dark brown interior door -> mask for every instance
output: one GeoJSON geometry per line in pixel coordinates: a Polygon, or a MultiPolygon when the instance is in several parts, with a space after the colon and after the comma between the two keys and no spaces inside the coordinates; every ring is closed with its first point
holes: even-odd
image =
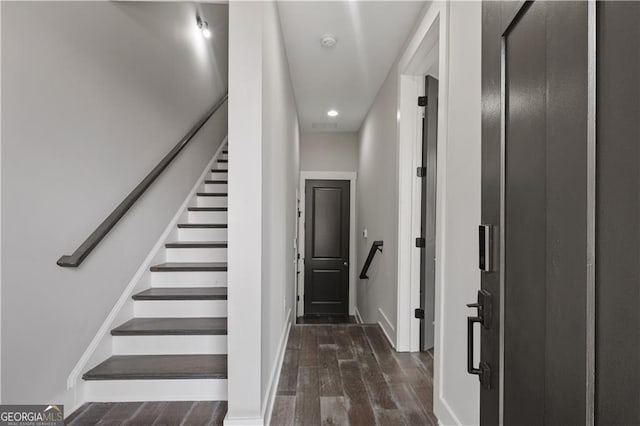
{"type": "Polygon", "coordinates": [[[562,425],[585,424],[587,420],[587,259],[588,73],[587,2],[533,2],[524,3],[490,2],[483,5],[483,171],[482,221],[496,229],[494,254],[503,254],[493,271],[483,273],[482,288],[491,293],[494,308],[492,324],[481,332],[481,359],[491,366],[491,378],[481,388],[481,424],[499,424],[499,389],[503,386],[502,425],[562,425]],[[502,297],[503,323],[497,322],[502,297]]]}
{"type": "Polygon", "coordinates": [[[338,180],[307,180],[305,188],[305,258],[304,301],[305,315],[319,315],[328,314],[348,315],[349,297],[349,282],[350,182],[338,180]]]}

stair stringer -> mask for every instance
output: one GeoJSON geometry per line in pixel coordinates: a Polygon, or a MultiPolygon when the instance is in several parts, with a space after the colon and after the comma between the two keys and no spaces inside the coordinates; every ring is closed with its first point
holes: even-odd
{"type": "MultiPolygon", "coordinates": [[[[227,147],[228,137],[225,137],[184,201],[130,281],[117,301],[85,351],[68,376],[66,391],[63,395],[57,397],[56,401],[64,401],[66,412],[72,412],[93,397],[98,396],[88,388],[93,384],[82,381],[82,374],[89,369],[94,367],[113,355],[113,338],[111,330],[134,316],[134,302],[132,297],[135,293],[145,289],[151,281],[150,265],[163,262],[166,256],[166,250],[165,245],[168,241],[177,239],[178,235],[177,223],[186,222],[188,218],[188,207],[194,205],[197,192],[201,191],[205,179],[222,154],[223,150],[227,147]]],[[[190,395],[189,399],[193,399],[196,395],[190,395]]]]}

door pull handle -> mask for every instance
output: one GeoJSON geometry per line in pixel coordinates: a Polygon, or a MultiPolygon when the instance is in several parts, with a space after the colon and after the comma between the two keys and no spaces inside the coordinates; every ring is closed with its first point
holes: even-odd
{"type": "Polygon", "coordinates": [[[473,352],[474,348],[474,323],[482,323],[482,319],[480,317],[476,317],[469,316],[467,319],[467,373],[474,375],[481,375],[482,371],[481,368],[474,368],[473,352]]]}
{"type": "Polygon", "coordinates": [[[478,366],[478,368],[474,367],[474,328],[474,324],[479,323],[484,329],[488,329],[490,325],[492,312],[491,307],[491,295],[485,290],[478,291],[478,302],[467,304],[467,307],[477,309],[477,315],[467,317],[467,373],[479,376],[481,386],[488,389],[490,388],[490,382],[491,370],[489,364],[481,361],[478,366]]]}

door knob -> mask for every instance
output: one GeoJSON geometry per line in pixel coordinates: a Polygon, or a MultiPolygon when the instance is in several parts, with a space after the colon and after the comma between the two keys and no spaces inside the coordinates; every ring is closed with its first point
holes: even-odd
{"type": "Polygon", "coordinates": [[[343,264],[344,266],[348,266],[348,262],[346,261],[344,261],[343,264]]]}

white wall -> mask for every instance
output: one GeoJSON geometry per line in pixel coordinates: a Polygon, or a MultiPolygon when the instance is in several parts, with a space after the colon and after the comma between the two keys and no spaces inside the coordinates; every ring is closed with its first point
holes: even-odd
{"type": "Polygon", "coordinates": [[[383,252],[376,255],[368,274],[369,280],[358,280],[357,295],[357,308],[365,323],[378,322],[393,343],[396,339],[397,251],[398,224],[397,219],[398,183],[397,116],[398,78],[398,66],[394,63],[362,125],[360,131],[358,179],[357,184],[357,207],[358,245],[357,243],[358,268],[362,267],[374,240],[384,240],[383,252]],[[362,232],[366,228],[368,232],[368,239],[364,238],[362,232]]]}
{"type": "Polygon", "coordinates": [[[477,378],[466,373],[466,317],[472,313],[465,305],[476,300],[476,291],[480,288],[480,272],[477,266],[477,227],[480,222],[481,194],[481,2],[451,2],[449,6],[449,26],[447,135],[445,150],[440,158],[446,162],[445,170],[438,178],[444,178],[445,191],[439,202],[438,213],[443,217],[442,230],[442,245],[437,249],[436,256],[442,259],[440,275],[441,282],[440,315],[441,345],[439,359],[439,376],[437,393],[436,412],[444,420],[446,411],[452,415],[452,422],[458,421],[465,425],[479,424],[479,386],[477,378]]]}
{"type": "MultiPolygon", "coordinates": [[[[479,421],[479,385],[476,377],[466,374],[466,317],[471,313],[464,304],[474,301],[481,282],[477,265],[477,226],[480,220],[481,112],[481,2],[432,2],[426,6],[400,57],[403,64],[424,38],[428,29],[423,23],[440,15],[440,50],[439,54],[440,102],[443,128],[439,129],[438,154],[438,178],[436,270],[437,279],[436,302],[436,327],[437,331],[434,394],[434,410],[442,424],[476,425],[479,421]]],[[[384,207],[398,205],[398,145],[404,142],[399,139],[398,124],[400,117],[399,90],[401,69],[395,64],[379,93],[361,128],[358,179],[358,231],[368,227],[370,238],[366,241],[359,235],[359,263],[363,263],[372,240],[383,239],[385,252],[374,261],[369,281],[360,281],[358,289],[358,307],[365,321],[379,321],[391,338],[395,341],[397,282],[397,239],[398,225],[397,210],[384,207]],[[388,323],[380,311],[386,314],[388,323]]],[[[402,244],[413,244],[413,234],[408,242],[403,239],[402,244]]]]}
{"type": "Polygon", "coordinates": [[[2,393],[3,403],[32,403],[55,402],[54,398],[64,391],[69,374],[124,289],[188,193],[226,133],[226,106],[216,115],[78,269],[67,269],[56,266],[58,257],[71,253],[227,89],[227,5],[201,6],[215,37],[206,42],[196,29],[194,4],[180,3],[90,2],[5,2],[2,7],[2,393]]]}
{"type": "Polygon", "coordinates": [[[263,158],[262,211],[263,215],[262,299],[262,391],[263,411],[268,400],[270,388],[278,378],[275,370],[284,335],[291,323],[293,303],[295,296],[295,261],[294,242],[296,235],[297,208],[296,199],[299,175],[300,141],[298,118],[287,57],[285,52],[279,16],[275,2],[267,2],[265,8],[263,35],[263,109],[262,132],[263,158]]]}
{"type": "Polygon", "coordinates": [[[229,182],[229,404],[225,424],[261,424],[264,420],[277,375],[283,341],[291,321],[291,311],[294,298],[294,246],[296,215],[296,193],[299,171],[299,131],[297,115],[276,5],[272,2],[232,2],[229,7],[230,31],[230,87],[229,140],[231,155],[229,182]]]}
{"type": "Polygon", "coordinates": [[[259,3],[241,2],[230,2],[229,7],[229,148],[230,152],[228,198],[228,408],[225,424],[256,424],[261,412],[261,369],[262,249],[262,69],[263,5],[259,3]]]}
{"type": "Polygon", "coordinates": [[[359,160],[359,144],[358,133],[354,132],[303,132],[300,137],[300,170],[305,171],[357,171],[359,160]]]}

